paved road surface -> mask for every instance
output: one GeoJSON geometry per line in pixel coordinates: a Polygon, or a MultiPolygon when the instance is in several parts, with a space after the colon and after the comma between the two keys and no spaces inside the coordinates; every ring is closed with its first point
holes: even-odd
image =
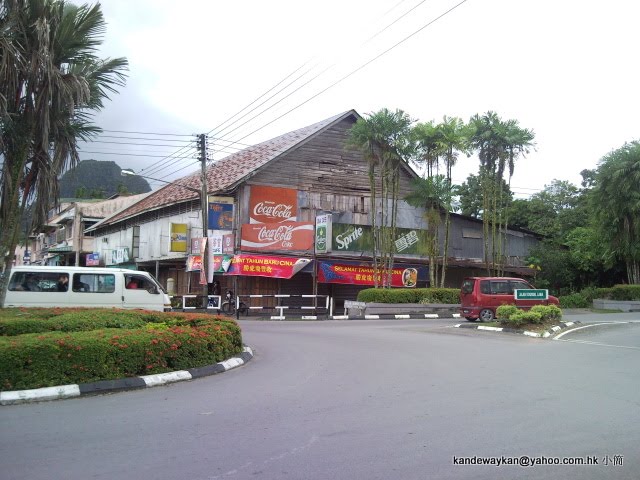
{"type": "MultiPolygon", "coordinates": [[[[599,479],[604,478],[637,479],[640,468],[638,409],[640,405],[640,324],[591,327],[564,336],[560,341],[451,328],[456,321],[441,319],[418,321],[242,322],[245,342],[254,348],[255,358],[247,365],[220,375],[163,387],[103,396],[0,408],[0,456],[2,479],[283,479],[498,479],[529,478],[599,479]],[[454,465],[462,457],[517,457],[524,456],[596,456],[598,466],[537,466],[531,467],[454,465]]],[[[580,317],[589,323],[600,318],[580,317]]]]}

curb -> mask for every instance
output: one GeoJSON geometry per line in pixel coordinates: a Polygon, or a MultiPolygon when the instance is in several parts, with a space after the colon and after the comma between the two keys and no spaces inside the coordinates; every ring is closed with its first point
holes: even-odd
{"type": "Polygon", "coordinates": [[[581,323],[579,320],[574,322],[562,322],[554,326],[542,333],[533,332],[524,330],[520,330],[506,327],[493,327],[470,324],[458,324],[453,327],[457,328],[465,328],[481,330],[485,331],[502,332],[515,334],[519,334],[535,338],[548,338],[561,330],[581,323]]]}
{"type": "Polygon", "coordinates": [[[240,366],[253,359],[253,350],[248,347],[243,347],[243,351],[240,355],[212,365],[184,370],[113,380],[107,380],[89,383],[57,386],[26,390],[0,392],[0,405],[7,405],[54,400],[109,393],[159,386],[186,380],[190,380],[223,372],[240,366]]]}
{"type": "MultiPolygon", "coordinates": [[[[460,314],[450,314],[446,315],[432,314],[422,314],[386,314],[364,315],[340,315],[318,316],[314,315],[302,316],[290,316],[288,320],[362,320],[381,319],[385,320],[392,319],[425,319],[448,318],[460,318],[460,314]]],[[[287,316],[270,316],[268,320],[286,320],[287,316]]]]}

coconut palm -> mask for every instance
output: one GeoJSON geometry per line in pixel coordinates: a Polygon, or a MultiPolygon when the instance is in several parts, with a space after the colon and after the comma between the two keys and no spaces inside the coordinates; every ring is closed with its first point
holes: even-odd
{"type": "Polygon", "coordinates": [[[349,131],[347,146],[361,151],[368,162],[371,193],[370,201],[373,241],[374,286],[378,288],[378,279],[382,280],[382,286],[390,286],[395,249],[396,222],[399,185],[399,173],[401,164],[409,157],[410,151],[409,133],[413,120],[402,110],[391,111],[385,108],[358,120],[349,131]],[[377,214],[378,210],[382,214],[378,225],[377,214]],[[378,190],[380,194],[380,208],[378,208],[378,190]]]}
{"type": "MultiPolygon", "coordinates": [[[[0,153],[3,157],[0,188],[0,250],[7,279],[17,241],[21,213],[29,204],[33,211],[33,228],[37,227],[45,220],[52,201],[57,201],[57,177],[78,162],[77,142],[89,138],[100,130],[89,122],[93,113],[102,108],[104,99],[124,84],[127,62],[124,58],[100,59],[95,55],[106,26],[99,4],[78,6],[59,0],[5,0],[0,7],[0,108],[1,120],[0,153]]],[[[0,284],[0,307],[4,302],[5,284],[0,284]]]]}

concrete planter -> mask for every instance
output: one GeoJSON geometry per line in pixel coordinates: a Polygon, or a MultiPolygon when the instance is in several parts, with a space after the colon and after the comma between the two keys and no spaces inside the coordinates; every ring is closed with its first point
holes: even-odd
{"type": "Polygon", "coordinates": [[[640,312],[640,301],[620,301],[605,299],[593,299],[593,307],[599,309],[612,309],[621,310],[624,312],[640,312]]]}

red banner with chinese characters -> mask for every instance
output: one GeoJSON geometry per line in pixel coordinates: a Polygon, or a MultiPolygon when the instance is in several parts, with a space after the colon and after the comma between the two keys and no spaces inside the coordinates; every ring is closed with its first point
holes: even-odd
{"type": "MultiPolygon", "coordinates": [[[[318,282],[323,283],[332,283],[374,286],[374,270],[372,266],[354,263],[350,263],[337,261],[319,261],[318,266],[318,282]]],[[[418,279],[418,268],[409,267],[405,268],[393,268],[392,273],[392,287],[415,287],[418,279]]],[[[378,284],[381,285],[386,279],[379,278],[378,284]]]]}
{"type": "Polygon", "coordinates": [[[293,189],[280,188],[267,186],[256,185],[252,185],[250,192],[249,213],[250,223],[279,223],[293,221],[297,221],[297,191],[293,189]]]}
{"type": "Polygon", "coordinates": [[[227,275],[261,276],[266,277],[290,279],[292,277],[310,263],[312,259],[289,257],[252,255],[246,254],[234,255],[230,267],[227,272],[227,275]]]}
{"type": "Polygon", "coordinates": [[[272,251],[294,250],[298,251],[303,250],[312,250],[314,243],[314,224],[307,222],[288,222],[281,224],[274,223],[270,224],[243,224],[241,231],[241,248],[245,250],[272,251]]]}

